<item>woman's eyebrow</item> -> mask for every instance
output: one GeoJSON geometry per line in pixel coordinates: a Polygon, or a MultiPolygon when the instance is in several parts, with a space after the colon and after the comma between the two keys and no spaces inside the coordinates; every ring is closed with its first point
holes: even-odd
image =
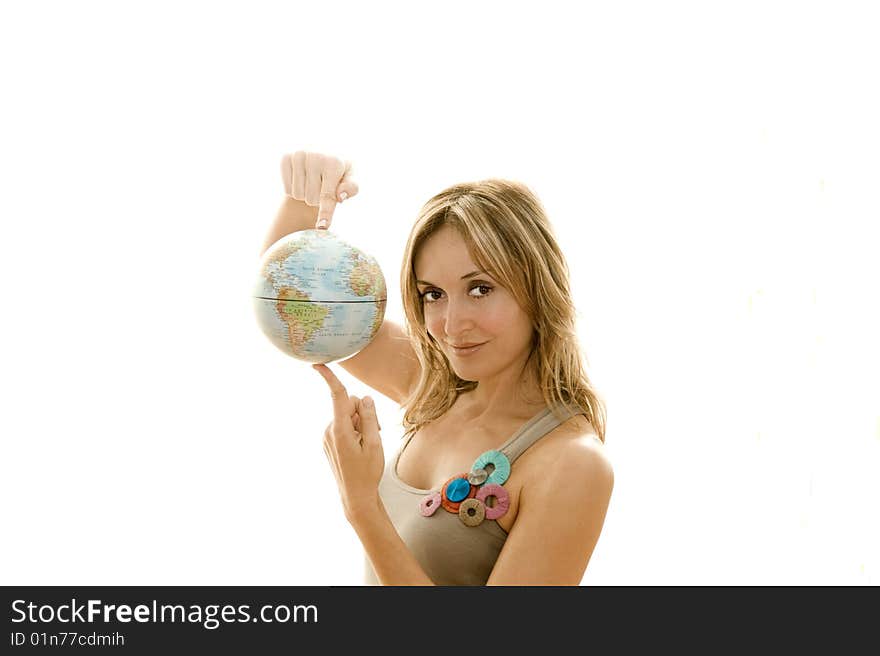
{"type": "MultiPolygon", "coordinates": [[[[476,270],[464,275],[459,279],[464,280],[481,274],[488,275],[485,271],[476,270]]],[[[418,280],[416,282],[417,284],[432,285],[434,284],[426,281],[418,280]]]]}

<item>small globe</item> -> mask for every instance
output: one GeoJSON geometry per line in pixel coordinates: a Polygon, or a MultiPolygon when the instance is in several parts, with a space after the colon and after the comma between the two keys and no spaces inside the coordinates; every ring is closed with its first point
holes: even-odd
{"type": "Polygon", "coordinates": [[[387,298],[384,276],[376,260],[328,231],[314,229],[294,232],[276,241],[262,256],[253,296],[256,319],[262,331],[276,347],[293,358],[313,363],[325,363],[345,358],[363,349],[377,334],[384,318],[387,298]]]}

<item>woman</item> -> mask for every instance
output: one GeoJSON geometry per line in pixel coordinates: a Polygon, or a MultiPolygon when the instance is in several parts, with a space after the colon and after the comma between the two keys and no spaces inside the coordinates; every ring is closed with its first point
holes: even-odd
{"type": "MultiPolygon", "coordinates": [[[[338,484],[345,514],[365,548],[368,585],[579,585],[601,531],[613,486],[613,470],[604,451],[605,410],[583,369],[576,337],[566,263],[539,200],[522,184],[495,179],[452,186],[426,202],[414,224],[403,259],[401,282],[406,329],[386,320],[369,346],[339,364],[352,375],[405,408],[403,445],[386,465],[373,400],[351,396],[327,365],[313,365],[329,385],[335,416],[325,432],[324,447],[338,484]]],[[[263,248],[294,230],[329,227],[336,203],[358,194],[349,163],[330,156],[300,151],[281,160],[286,197],[263,248]]]]}

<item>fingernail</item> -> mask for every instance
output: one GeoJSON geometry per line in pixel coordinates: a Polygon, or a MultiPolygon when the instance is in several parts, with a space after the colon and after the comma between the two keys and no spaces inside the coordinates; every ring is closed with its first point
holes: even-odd
{"type": "Polygon", "coordinates": [[[340,195],[340,203],[348,198],[348,196],[347,192],[341,192],[340,195]]]}
{"type": "Polygon", "coordinates": [[[326,219],[322,219],[317,222],[317,229],[322,229],[326,228],[327,224],[327,220],[326,219]]]}
{"type": "Polygon", "coordinates": [[[364,405],[368,408],[372,408],[373,406],[373,400],[369,397],[364,397],[363,400],[364,405]]]}

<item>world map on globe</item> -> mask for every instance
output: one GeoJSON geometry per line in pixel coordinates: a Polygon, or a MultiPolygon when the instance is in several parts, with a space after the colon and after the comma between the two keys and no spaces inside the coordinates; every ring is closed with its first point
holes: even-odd
{"type": "Polygon", "coordinates": [[[277,348],[296,359],[314,363],[326,363],[353,355],[365,347],[377,334],[384,318],[387,296],[384,277],[376,260],[327,230],[306,230],[295,232],[276,241],[262,256],[253,298],[257,321],[262,331],[277,348]]]}

